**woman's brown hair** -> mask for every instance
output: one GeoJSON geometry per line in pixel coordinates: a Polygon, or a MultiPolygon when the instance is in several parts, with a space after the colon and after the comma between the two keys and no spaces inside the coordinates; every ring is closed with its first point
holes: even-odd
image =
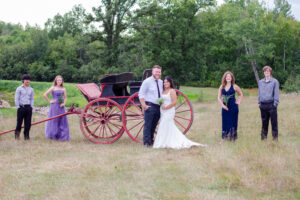
{"type": "Polygon", "coordinates": [[[221,85],[221,89],[224,89],[226,85],[227,81],[226,83],[226,78],[227,74],[230,74],[232,79],[231,81],[231,85],[234,86],[235,84],[235,79],[233,73],[229,71],[226,71],[223,75],[221,85]]]}
{"type": "Polygon", "coordinates": [[[62,82],[61,87],[65,87],[63,85],[64,81],[62,76],[61,75],[57,75],[54,80],[53,82],[53,86],[57,86],[57,79],[60,78],[62,79],[62,82]]]}

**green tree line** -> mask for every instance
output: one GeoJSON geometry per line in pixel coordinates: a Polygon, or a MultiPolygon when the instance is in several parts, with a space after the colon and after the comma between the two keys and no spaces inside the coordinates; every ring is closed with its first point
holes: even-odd
{"type": "Polygon", "coordinates": [[[294,19],[291,13],[291,7],[286,0],[274,0],[274,6],[271,10],[265,6],[266,2],[255,0],[225,0],[224,4],[217,6],[215,0],[100,0],[98,5],[89,13],[80,5],[74,6],[72,10],[62,15],[58,14],[46,22],[44,28],[37,26],[21,26],[0,21],[0,78],[10,80],[20,79],[22,74],[30,73],[35,81],[51,81],[58,74],[62,75],[67,82],[97,82],[102,75],[130,71],[135,73],[137,80],[141,77],[143,70],[157,63],[163,67],[163,75],[169,75],[182,85],[201,86],[219,86],[221,77],[225,71],[229,70],[234,73],[238,84],[243,87],[257,87],[257,82],[262,76],[261,70],[263,66],[270,65],[274,71],[274,75],[287,90],[298,90],[300,86],[299,80],[300,76],[300,22],[294,19]]]}

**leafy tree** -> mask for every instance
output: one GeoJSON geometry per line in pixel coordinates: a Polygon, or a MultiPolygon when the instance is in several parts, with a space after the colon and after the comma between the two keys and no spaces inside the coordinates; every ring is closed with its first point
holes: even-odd
{"type": "Polygon", "coordinates": [[[80,34],[80,35],[87,31],[89,27],[85,25],[84,20],[85,22],[86,13],[85,9],[80,5],[78,5],[73,7],[72,11],[68,12],[63,15],[59,14],[55,15],[53,19],[48,19],[48,20],[45,24],[45,28],[48,32],[49,38],[53,39],[57,39],[59,36],[63,36],[66,33],[70,34],[73,36],[77,35],[75,34],[80,34]]]}
{"type": "MultiPolygon", "coordinates": [[[[201,40],[199,36],[201,30],[198,23],[196,15],[204,6],[212,5],[213,1],[207,0],[200,1],[154,1],[153,3],[149,3],[149,1],[142,2],[141,9],[136,12],[133,27],[138,37],[141,41],[139,49],[144,49],[146,56],[150,56],[150,64],[158,63],[164,67],[164,73],[172,76],[181,82],[189,80],[197,80],[201,79],[202,69],[204,63],[202,58],[201,49],[201,40]]],[[[152,67],[148,65],[147,68],[152,67]]]]}
{"type": "Polygon", "coordinates": [[[287,0],[274,0],[275,8],[273,10],[274,20],[276,20],[279,16],[280,14],[284,16],[285,17],[291,17],[291,6],[288,2],[287,0]]]}
{"type": "Polygon", "coordinates": [[[100,28],[98,36],[98,39],[104,42],[106,46],[106,53],[103,58],[105,58],[105,65],[108,67],[116,66],[115,65],[118,60],[118,56],[119,54],[118,49],[121,36],[121,33],[125,31],[128,26],[128,22],[124,19],[131,16],[131,10],[135,4],[137,0],[101,0],[101,5],[97,7],[93,7],[93,13],[87,16],[87,22],[92,23],[100,23],[100,28]]]}

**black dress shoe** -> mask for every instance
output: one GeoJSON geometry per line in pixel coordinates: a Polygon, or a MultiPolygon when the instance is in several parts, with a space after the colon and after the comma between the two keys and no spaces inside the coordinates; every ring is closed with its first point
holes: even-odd
{"type": "Polygon", "coordinates": [[[144,144],[145,149],[146,148],[150,148],[150,146],[147,142],[146,144],[144,144]]]}
{"type": "Polygon", "coordinates": [[[15,139],[18,140],[20,139],[20,131],[15,131],[15,139]]]}

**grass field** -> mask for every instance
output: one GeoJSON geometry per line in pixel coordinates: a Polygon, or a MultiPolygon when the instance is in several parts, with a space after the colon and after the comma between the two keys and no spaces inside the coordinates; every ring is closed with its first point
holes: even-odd
{"type": "MultiPolygon", "coordinates": [[[[140,144],[133,142],[125,133],[117,142],[107,145],[98,145],[90,142],[81,134],[78,116],[69,116],[70,130],[72,138],[71,142],[59,142],[46,140],[44,136],[44,123],[31,128],[31,141],[15,141],[12,133],[0,136],[0,199],[136,199],[170,199],[268,199],[300,199],[300,94],[280,94],[280,105],[278,109],[279,121],[279,142],[271,142],[270,132],[268,141],[260,141],[260,130],[261,124],[259,110],[257,104],[256,90],[244,90],[245,97],[240,107],[238,134],[239,138],[235,143],[227,142],[220,144],[221,124],[221,109],[216,100],[217,89],[209,88],[185,88],[181,89],[193,99],[194,115],[194,123],[187,135],[190,139],[201,143],[208,144],[208,148],[196,147],[182,150],[160,149],[146,149],[140,144]]],[[[0,131],[14,128],[16,119],[13,109],[1,109],[2,117],[0,124],[0,131]]],[[[37,121],[47,117],[35,114],[32,121],[37,121]]]]}

